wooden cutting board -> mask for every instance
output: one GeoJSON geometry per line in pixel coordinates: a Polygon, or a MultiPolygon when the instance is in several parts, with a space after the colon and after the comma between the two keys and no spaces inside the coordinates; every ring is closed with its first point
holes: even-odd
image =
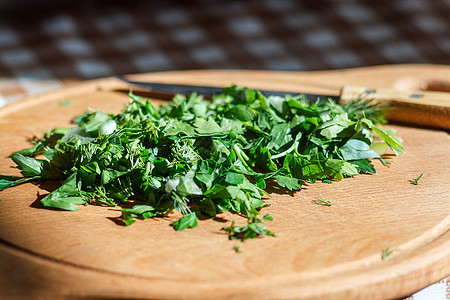
{"type": "MultiPolygon", "coordinates": [[[[17,298],[32,299],[74,297],[98,298],[211,299],[333,299],[390,298],[405,296],[450,275],[450,136],[444,131],[395,125],[390,125],[404,141],[406,153],[393,159],[390,168],[375,162],[378,171],[376,175],[363,175],[330,184],[320,183],[308,184],[299,192],[291,194],[273,194],[263,212],[272,214],[275,220],[268,225],[278,236],[247,241],[242,247],[242,253],[236,253],[232,247],[238,243],[228,240],[222,229],[232,221],[243,222],[243,218],[225,213],[217,220],[202,220],[196,229],[175,232],[169,225],[176,216],[162,219],[139,221],[129,227],[117,225],[115,218],[121,215],[120,208],[88,206],[74,212],[43,209],[39,202],[40,197],[55,188],[54,184],[26,184],[0,192],[0,298],[17,298]],[[319,197],[331,201],[332,207],[319,206],[311,202],[319,197]],[[389,247],[394,250],[386,260],[381,258],[382,251],[389,247]],[[418,185],[412,185],[409,180],[425,173],[418,185]]],[[[167,72],[136,75],[135,79],[163,82],[225,86],[231,83],[256,88],[336,94],[344,83],[372,87],[418,88],[450,80],[450,67],[402,65],[322,72],[216,71],[191,71],[167,72]]],[[[21,101],[0,110],[0,174],[19,175],[7,155],[27,146],[30,138],[54,127],[68,125],[70,120],[90,107],[117,113],[128,100],[124,92],[130,87],[112,77],[74,85],[55,92],[21,101]],[[61,106],[61,100],[69,100],[73,105],[61,106]]]]}

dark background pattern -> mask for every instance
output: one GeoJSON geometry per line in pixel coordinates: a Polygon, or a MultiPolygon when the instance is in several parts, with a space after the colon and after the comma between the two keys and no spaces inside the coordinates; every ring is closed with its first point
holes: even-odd
{"type": "Polygon", "coordinates": [[[190,69],[257,69],[302,71],[332,69],[399,63],[425,63],[450,64],[450,0],[328,1],[261,0],[257,1],[217,0],[165,1],[30,1],[20,0],[0,3],[0,77],[74,78],[83,79],[130,73],[190,69]]]}

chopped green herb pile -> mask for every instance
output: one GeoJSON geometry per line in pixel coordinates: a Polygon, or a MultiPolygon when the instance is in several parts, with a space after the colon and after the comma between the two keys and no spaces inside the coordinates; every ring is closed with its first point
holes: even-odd
{"type": "Polygon", "coordinates": [[[395,131],[382,129],[375,124],[384,122],[385,108],[360,99],[344,106],[323,100],[310,104],[302,96],[266,97],[256,91],[232,86],[223,89],[223,94],[214,96],[209,102],[200,95],[193,94],[188,97],[177,95],[166,105],[156,108],[146,99],[130,93],[130,102],[117,116],[99,111],[89,111],[73,120],[76,126],[69,128],[57,128],[35,141],[32,147],[13,153],[11,157],[24,177],[0,176],[0,190],[29,181],[52,179],[61,179],[62,185],[41,200],[43,206],[77,211],[80,204],[93,204],[122,207],[122,220],[128,226],[136,220],[166,216],[175,210],[181,212],[182,217],[171,225],[177,230],[196,227],[200,216],[213,218],[221,212],[228,211],[248,218],[247,226],[232,226],[225,228],[230,238],[243,240],[272,234],[263,222],[272,219],[271,215],[259,217],[260,210],[267,205],[264,200],[269,185],[279,189],[300,190],[305,181],[313,183],[319,180],[329,182],[364,173],[376,173],[370,159],[382,159],[371,147],[375,135],[398,155],[404,151],[400,138],[394,136],[395,131]],[[44,158],[35,158],[42,154],[44,158]]]}

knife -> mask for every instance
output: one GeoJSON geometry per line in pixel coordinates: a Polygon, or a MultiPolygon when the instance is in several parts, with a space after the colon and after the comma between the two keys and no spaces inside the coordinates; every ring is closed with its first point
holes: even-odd
{"type": "MultiPolygon", "coordinates": [[[[293,95],[303,94],[308,101],[313,102],[319,99],[330,99],[340,104],[344,104],[361,97],[375,101],[394,108],[386,114],[386,119],[392,122],[438,128],[448,130],[450,129],[450,93],[431,91],[403,91],[386,88],[378,88],[374,89],[362,87],[346,85],[341,88],[340,95],[326,95],[294,92],[257,89],[265,96],[279,96],[283,97],[288,94],[293,95]]],[[[222,87],[194,85],[147,82],[129,80],[121,76],[115,77],[131,85],[142,88],[147,91],[189,95],[194,92],[207,97],[222,93],[222,87]]]]}

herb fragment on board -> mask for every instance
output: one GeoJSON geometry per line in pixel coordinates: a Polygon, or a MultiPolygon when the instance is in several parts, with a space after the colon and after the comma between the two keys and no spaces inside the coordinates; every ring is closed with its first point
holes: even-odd
{"type": "Polygon", "coordinates": [[[60,106],[69,106],[73,105],[73,101],[69,100],[60,100],[59,103],[60,106]]]}
{"type": "Polygon", "coordinates": [[[386,249],[382,251],[381,257],[383,260],[388,258],[395,250],[396,249],[390,249],[392,248],[388,247],[386,249]]]}
{"type": "Polygon", "coordinates": [[[12,176],[0,175],[0,191],[4,190],[7,188],[15,186],[21,184],[25,182],[34,180],[35,179],[39,177],[35,176],[37,177],[16,177],[12,176]]]}
{"type": "Polygon", "coordinates": [[[418,185],[419,184],[419,180],[424,176],[424,173],[421,174],[421,175],[416,178],[411,179],[410,182],[410,183],[414,185],[418,185]]]}
{"type": "Polygon", "coordinates": [[[312,202],[319,205],[328,206],[332,206],[332,203],[328,200],[324,200],[324,199],[320,197],[316,200],[313,200],[312,202]]]}
{"type": "MultiPolygon", "coordinates": [[[[123,225],[132,225],[136,220],[172,216],[178,211],[182,216],[170,224],[176,231],[198,227],[201,219],[214,218],[225,211],[247,218],[246,226],[231,225],[225,229],[230,239],[244,240],[275,235],[264,223],[273,219],[270,215],[259,217],[260,212],[267,205],[267,184],[281,191],[299,191],[305,183],[338,181],[364,173],[376,173],[372,160],[378,159],[384,162],[379,153],[370,147],[378,140],[398,155],[404,151],[401,139],[395,136],[395,130],[381,128],[376,124],[383,124],[386,108],[360,99],[342,106],[330,100],[318,100],[311,104],[301,95],[272,96],[266,97],[258,91],[232,86],[223,88],[223,93],[208,100],[195,93],[188,96],[177,95],[169,102],[157,108],[148,99],[129,93],[130,102],[117,115],[92,109],[75,118],[71,128],[57,128],[34,140],[31,147],[15,152],[10,156],[23,177],[0,175],[0,190],[36,180],[60,180],[61,186],[41,199],[42,206],[67,210],[78,210],[80,205],[121,206],[123,225]]],[[[332,205],[327,201],[321,200],[320,205],[332,205]]]]}
{"type": "Polygon", "coordinates": [[[228,233],[229,239],[238,239],[242,241],[258,237],[271,236],[276,236],[273,232],[269,231],[267,227],[263,222],[266,221],[272,221],[273,217],[269,214],[268,214],[261,218],[255,217],[249,218],[246,226],[235,226],[234,222],[228,227],[223,229],[228,233]]]}

